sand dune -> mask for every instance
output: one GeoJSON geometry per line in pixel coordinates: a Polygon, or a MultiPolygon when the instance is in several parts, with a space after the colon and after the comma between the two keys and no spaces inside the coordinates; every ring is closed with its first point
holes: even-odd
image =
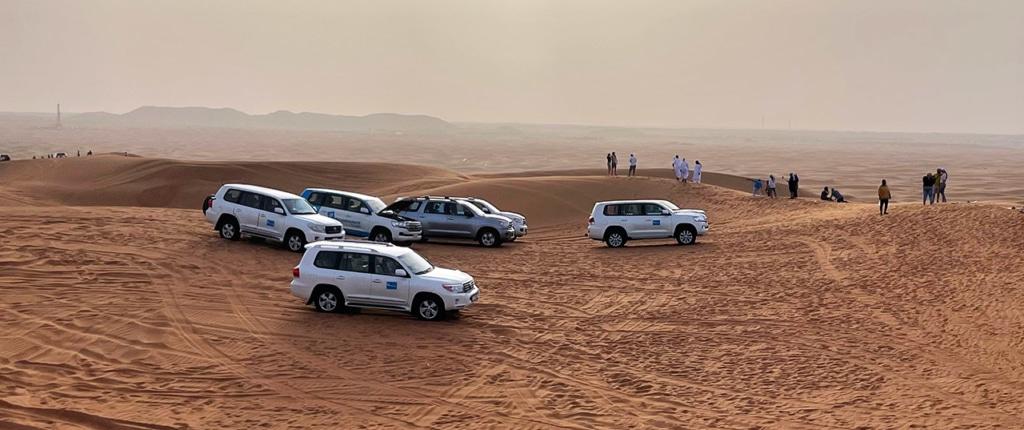
{"type": "MultiPolygon", "coordinates": [[[[1024,215],[992,205],[952,204],[934,208],[902,203],[881,219],[873,205],[836,205],[810,199],[770,201],[711,184],[683,186],[663,177],[607,178],[596,172],[556,171],[470,177],[427,167],[342,163],[205,163],[99,157],[86,160],[39,160],[0,166],[0,238],[0,428],[777,428],[1019,428],[1024,421],[1024,319],[1018,310],[1024,305],[1024,215]],[[414,247],[437,264],[473,273],[483,289],[483,301],[456,320],[430,325],[393,313],[317,314],[289,296],[287,284],[297,256],[270,244],[219,240],[196,208],[201,198],[229,179],[297,190],[315,183],[392,196],[426,193],[478,195],[528,215],[534,234],[498,250],[430,243],[414,247]],[[659,196],[709,211],[713,232],[692,248],[656,241],[612,251],[582,237],[585,220],[595,199],[659,196]]],[[[726,181],[709,173],[707,183],[726,181]]]]}

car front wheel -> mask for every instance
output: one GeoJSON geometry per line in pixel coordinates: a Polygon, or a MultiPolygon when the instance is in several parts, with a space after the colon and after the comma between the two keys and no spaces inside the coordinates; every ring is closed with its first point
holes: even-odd
{"type": "Polygon", "coordinates": [[[480,244],[486,247],[496,247],[501,245],[501,241],[498,235],[498,233],[491,229],[484,229],[479,235],[478,240],[480,244]]]}
{"type": "Polygon", "coordinates": [[[416,317],[423,320],[432,321],[437,321],[443,318],[445,313],[444,303],[438,298],[434,296],[428,296],[416,300],[413,306],[413,312],[416,317]]]}
{"type": "Polygon", "coordinates": [[[293,252],[302,252],[306,243],[305,237],[302,233],[298,232],[292,232],[287,235],[285,240],[285,244],[288,249],[293,252]]]}
{"type": "Polygon", "coordinates": [[[682,226],[677,230],[676,234],[676,238],[677,242],[681,245],[691,245],[695,243],[696,239],[696,232],[693,227],[689,226],[682,226]]]}
{"type": "Polygon", "coordinates": [[[371,241],[377,242],[388,243],[392,241],[391,235],[389,231],[385,229],[377,229],[371,237],[371,241]]]}

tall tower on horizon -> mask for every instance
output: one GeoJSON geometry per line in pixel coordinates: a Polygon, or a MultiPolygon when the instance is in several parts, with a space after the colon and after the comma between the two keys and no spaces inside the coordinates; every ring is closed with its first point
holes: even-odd
{"type": "Polygon", "coordinates": [[[56,128],[61,128],[62,124],[61,123],[61,114],[60,105],[58,102],[57,107],[57,117],[56,128]]]}

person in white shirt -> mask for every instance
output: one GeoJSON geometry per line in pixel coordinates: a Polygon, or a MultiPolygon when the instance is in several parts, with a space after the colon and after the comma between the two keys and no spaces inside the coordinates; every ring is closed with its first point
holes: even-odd
{"type": "Polygon", "coordinates": [[[773,198],[773,199],[777,197],[776,190],[776,179],[771,173],[767,182],[767,193],[768,197],[773,198]]]}
{"type": "Polygon", "coordinates": [[[680,180],[684,183],[688,182],[689,174],[689,167],[687,162],[685,158],[682,158],[680,165],[680,180]]]}
{"type": "Polygon", "coordinates": [[[672,166],[677,180],[680,180],[681,176],[680,167],[680,160],[678,155],[676,155],[673,160],[672,166]]]}
{"type": "Polygon", "coordinates": [[[694,183],[701,183],[702,167],[702,165],[699,160],[696,160],[694,166],[693,176],[692,178],[694,183]]]}
{"type": "Polygon", "coordinates": [[[634,154],[630,154],[629,161],[629,165],[628,176],[635,176],[636,174],[637,158],[634,154]]]}

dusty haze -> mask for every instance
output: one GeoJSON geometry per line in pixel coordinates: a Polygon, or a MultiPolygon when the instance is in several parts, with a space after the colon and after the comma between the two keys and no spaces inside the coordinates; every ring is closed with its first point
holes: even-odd
{"type": "Polygon", "coordinates": [[[51,111],[59,101],[67,110],[124,112],[141,105],[229,106],[257,114],[283,109],[357,115],[375,112],[427,113],[455,121],[574,123],[605,125],[761,128],[781,128],[945,132],[1024,133],[1024,7],[1020,1],[954,1],[653,1],[641,2],[585,1],[546,2],[434,1],[353,2],[199,1],[5,1],[0,2],[0,111],[51,111]]]}

